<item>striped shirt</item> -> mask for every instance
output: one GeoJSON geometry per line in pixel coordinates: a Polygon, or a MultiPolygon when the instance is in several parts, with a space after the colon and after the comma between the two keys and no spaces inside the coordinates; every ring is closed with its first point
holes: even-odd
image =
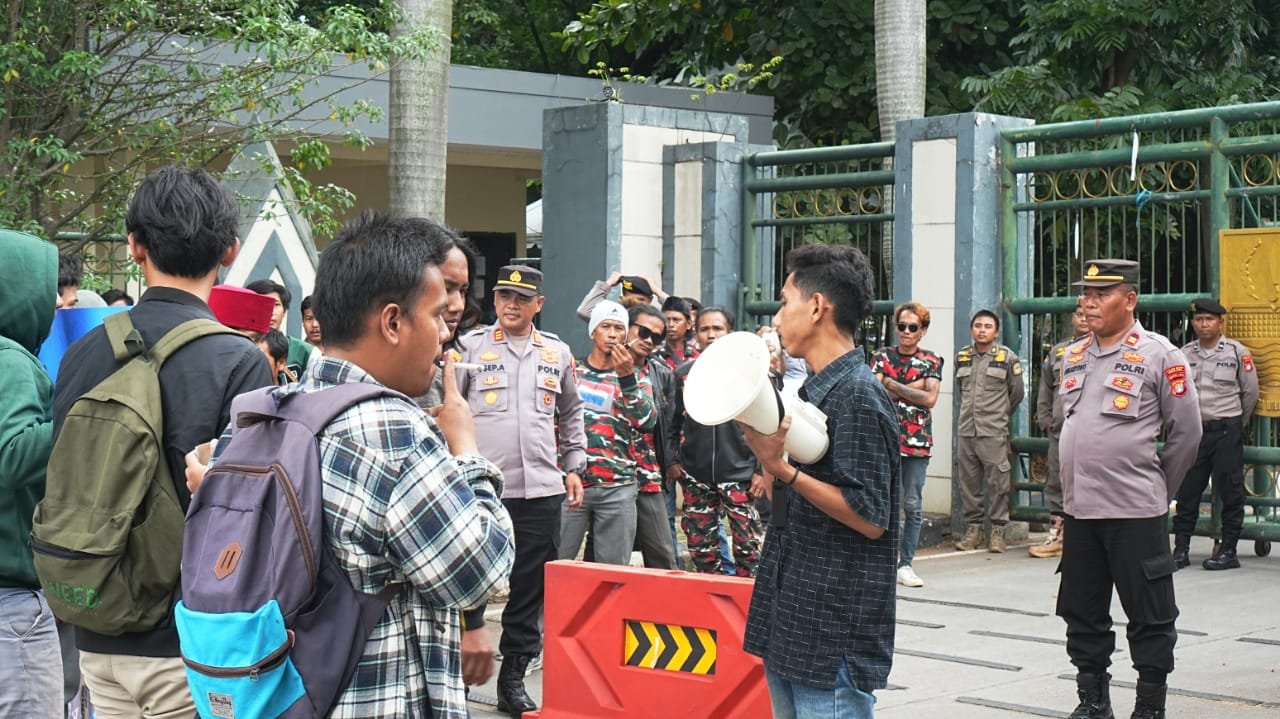
{"type": "MultiPolygon", "coordinates": [[[[330,549],[356,589],[374,594],[389,582],[406,581],[414,588],[397,594],[369,637],[353,679],[338,701],[331,717],[433,717],[437,719],[467,719],[460,655],[460,610],[481,604],[507,578],[514,558],[512,523],[500,500],[502,477],[497,467],[479,456],[450,456],[442,433],[430,418],[415,405],[397,398],[381,397],[358,404],[338,416],[320,435],[319,447],[324,486],[325,532],[330,549]]],[[[325,356],[298,382],[278,392],[311,392],[347,382],[378,383],[355,364],[325,356]]]]}

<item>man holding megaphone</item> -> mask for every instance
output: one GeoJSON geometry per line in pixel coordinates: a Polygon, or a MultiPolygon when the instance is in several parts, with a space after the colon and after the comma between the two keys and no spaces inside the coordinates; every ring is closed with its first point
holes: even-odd
{"type": "Polygon", "coordinates": [[[787,258],[789,274],[782,291],[782,306],[773,320],[787,352],[806,361],[813,371],[800,390],[800,398],[813,404],[826,415],[829,450],[812,464],[798,464],[784,456],[784,446],[793,417],[785,417],[776,432],[767,436],[743,424],[744,437],[766,472],[788,487],[789,506],[770,528],[753,593],[745,637],[745,650],[763,658],[775,719],[815,716],[873,718],[874,690],[884,688],[891,667],[894,639],[896,560],[900,498],[897,413],[882,385],[875,379],[854,336],[871,311],[872,277],[867,259],[854,247],[810,244],[791,251],[787,258]]]}

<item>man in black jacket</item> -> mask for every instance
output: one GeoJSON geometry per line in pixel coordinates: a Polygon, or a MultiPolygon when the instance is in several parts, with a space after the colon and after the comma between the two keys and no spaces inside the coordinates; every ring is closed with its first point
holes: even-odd
{"type": "MultiPolygon", "coordinates": [[[[220,267],[230,265],[241,248],[236,235],[240,211],[230,193],[205,171],[166,167],[152,172],[140,185],[125,216],[129,251],[149,288],[130,312],[133,324],[149,347],[180,323],[197,318],[215,319],[207,304],[220,267]]],[[[215,335],[195,340],[175,353],[160,369],[165,459],[184,513],[191,499],[185,479],[185,454],[197,445],[219,435],[229,422],[230,401],[238,394],[273,384],[265,357],[249,338],[233,335],[215,335]]],[[[191,717],[196,710],[188,689],[176,631],[171,616],[149,631],[108,636],[77,628],[76,639],[84,681],[89,688],[98,717],[191,717]]],[[[74,344],[63,357],[54,394],[54,441],[73,402],[119,368],[104,329],[99,327],[74,344]]]]}
{"type": "Polygon", "coordinates": [[[629,309],[629,328],[627,347],[635,358],[638,374],[650,381],[657,415],[657,422],[652,432],[644,433],[643,440],[632,446],[638,480],[636,540],[647,568],[676,569],[675,551],[669,533],[670,520],[663,494],[663,469],[668,461],[674,461],[677,451],[675,437],[670,434],[674,409],[675,382],[671,371],[663,359],[653,354],[655,347],[662,342],[665,332],[665,318],[651,305],[638,304],[629,309]]]}
{"type": "MultiPolygon", "coordinates": [[[[683,436],[678,457],[667,460],[668,477],[683,477],[685,503],[682,524],[695,570],[706,573],[723,573],[723,568],[719,550],[719,526],[721,513],[728,517],[735,568],[731,573],[744,577],[754,577],[760,558],[763,528],[749,490],[760,471],[758,462],[746,444],[740,427],[735,421],[712,427],[699,424],[684,413],[682,388],[693,362],[687,362],[676,370],[675,409],[670,431],[673,438],[683,436]]],[[[707,306],[699,313],[696,336],[703,352],[717,339],[733,330],[733,315],[728,309],[707,306]]]]}

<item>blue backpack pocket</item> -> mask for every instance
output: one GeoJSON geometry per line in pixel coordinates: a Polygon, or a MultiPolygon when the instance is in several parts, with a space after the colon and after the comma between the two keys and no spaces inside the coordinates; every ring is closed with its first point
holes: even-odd
{"type": "Polygon", "coordinates": [[[287,631],[278,601],[270,600],[254,612],[207,613],[190,610],[180,601],[175,608],[175,615],[189,687],[200,716],[212,718],[231,717],[277,717],[306,695],[303,683],[290,655],[294,637],[287,631]]]}

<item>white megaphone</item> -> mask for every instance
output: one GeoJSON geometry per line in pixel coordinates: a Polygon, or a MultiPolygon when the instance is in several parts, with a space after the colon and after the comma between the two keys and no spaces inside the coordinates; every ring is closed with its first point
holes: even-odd
{"type": "Polygon", "coordinates": [[[770,352],[764,339],[750,332],[734,332],[718,339],[696,359],[685,381],[684,402],[688,415],[700,424],[714,426],[736,419],[767,435],[776,432],[783,416],[790,414],[794,420],[786,436],[785,449],[789,456],[801,464],[813,464],[824,456],[828,448],[826,416],[815,406],[790,393],[779,394],[769,380],[770,352]]]}

